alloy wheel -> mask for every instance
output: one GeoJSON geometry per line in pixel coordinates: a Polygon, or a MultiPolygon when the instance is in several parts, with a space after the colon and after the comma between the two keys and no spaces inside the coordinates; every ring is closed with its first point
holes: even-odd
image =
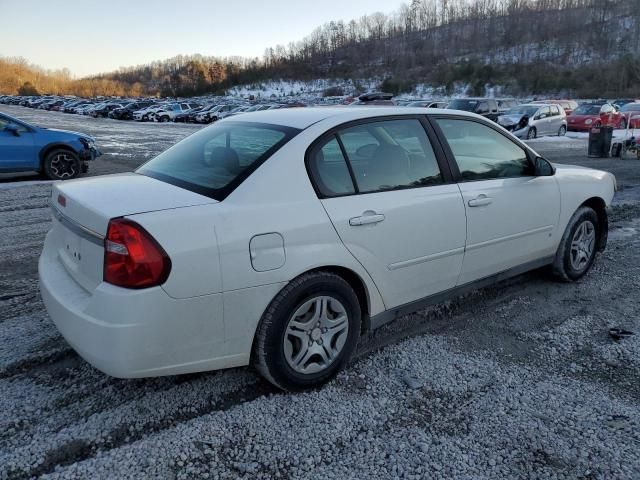
{"type": "Polygon", "coordinates": [[[78,168],[76,159],[72,156],[70,154],[61,152],[54,156],[50,163],[50,170],[56,177],[61,179],[72,178],[78,174],[78,168]]]}
{"type": "Polygon", "coordinates": [[[572,268],[577,271],[581,271],[587,267],[592,257],[595,245],[595,225],[589,220],[584,220],[577,228],[574,233],[572,240],[570,254],[570,260],[572,268]]]}

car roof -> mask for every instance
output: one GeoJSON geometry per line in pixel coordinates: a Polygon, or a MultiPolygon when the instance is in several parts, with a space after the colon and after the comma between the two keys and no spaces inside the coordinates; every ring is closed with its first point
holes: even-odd
{"type": "Polygon", "coordinates": [[[273,124],[303,129],[321,121],[333,118],[337,123],[369,118],[399,115],[405,116],[410,115],[441,114],[452,115],[454,111],[456,115],[462,115],[477,118],[484,118],[472,113],[448,109],[438,109],[432,108],[383,106],[385,107],[365,106],[348,107],[344,106],[337,106],[333,107],[313,107],[265,110],[245,113],[240,116],[222,120],[224,122],[236,122],[240,121],[273,124]]]}
{"type": "Polygon", "coordinates": [[[533,103],[528,103],[517,105],[516,108],[521,107],[527,107],[527,106],[539,108],[554,105],[552,106],[557,106],[557,104],[553,103],[535,103],[531,102],[533,103]]]}

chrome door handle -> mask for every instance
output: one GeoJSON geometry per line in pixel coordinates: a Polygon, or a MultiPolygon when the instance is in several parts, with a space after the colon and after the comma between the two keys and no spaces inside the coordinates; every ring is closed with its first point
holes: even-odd
{"type": "Polygon", "coordinates": [[[385,214],[378,214],[372,211],[365,211],[362,216],[354,217],[349,220],[349,224],[352,226],[358,226],[371,224],[375,224],[381,222],[385,219],[385,214]]]}
{"type": "Polygon", "coordinates": [[[477,197],[468,201],[468,205],[471,207],[475,207],[484,206],[488,205],[492,203],[492,198],[487,196],[483,194],[482,194],[477,197]]]}

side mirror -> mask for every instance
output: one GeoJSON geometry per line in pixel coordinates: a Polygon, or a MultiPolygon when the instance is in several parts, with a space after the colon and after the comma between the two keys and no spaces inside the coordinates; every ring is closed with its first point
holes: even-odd
{"type": "Polygon", "coordinates": [[[9,124],[5,126],[4,130],[7,131],[11,133],[15,136],[20,136],[20,134],[18,126],[14,124],[9,124]]]}
{"type": "Polygon", "coordinates": [[[549,161],[542,157],[538,156],[534,159],[534,176],[553,176],[555,173],[555,168],[549,161]]]}

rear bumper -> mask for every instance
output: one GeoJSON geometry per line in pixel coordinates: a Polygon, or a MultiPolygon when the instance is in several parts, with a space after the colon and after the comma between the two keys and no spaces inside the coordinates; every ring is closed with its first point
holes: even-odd
{"type": "Polygon", "coordinates": [[[177,300],[171,297],[160,287],[141,290],[128,290],[101,282],[91,293],[76,283],[60,261],[48,237],[39,262],[40,289],[45,307],[58,330],[78,354],[96,368],[112,376],[122,378],[137,378],[195,372],[247,365],[250,353],[227,355],[224,337],[223,307],[222,293],[177,300]]]}

